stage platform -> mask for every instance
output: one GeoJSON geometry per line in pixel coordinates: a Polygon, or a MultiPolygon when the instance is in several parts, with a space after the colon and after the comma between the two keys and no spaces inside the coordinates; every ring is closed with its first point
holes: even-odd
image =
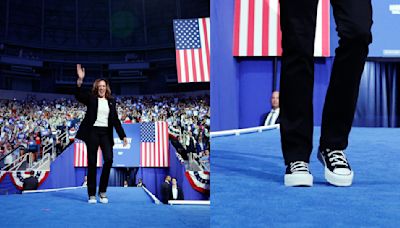
{"type": "Polygon", "coordinates": [[[142,188],[138,188],[130,187],[126,188],[120,187],[109,187],[107,192],[109,199],[109,204],[87,204],[87,188],[82,188],[52,192],[34,193],[6,195],[0,195],[1,212],[0,223],[2,227],[197,227],[199,228],[210,227],[210,207],[201,205],[200,206],[186,205],[172,205],[155,204],[142,188]]]}
{"type": "Polygon", "coordinates": [[[311,159],[310,168],[314,178],[314,186],[310,188],[300,187],[285,187],[283,183],[285,168],[283,161],[280,144],[280,135],[278,129],[257,133],[245,134],[238,136],[217,137],[212,139],[212,154],[211,165],[212,169],[211,222],[212,227],[398,227],[400,223],[399,215],[400,211],[400,151],[399,147],[400,129],[376,128],[353,128],[350,137],[350,143],[346,154],[355,173],[355,179],[352,187],[342,188],[331,186],[324,179],[322,165],[317,161],[316,154],[320,132],[320,128],[314,128],[314,148],[311,159]]]}

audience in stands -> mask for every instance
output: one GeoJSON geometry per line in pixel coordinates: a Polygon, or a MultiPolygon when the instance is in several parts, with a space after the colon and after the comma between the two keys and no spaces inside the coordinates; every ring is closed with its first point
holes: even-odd
{"type": "Polygon", "coordinates": [[[203,152],[205,153],[201,153],[201,157],[199,159],[200,162],[204,168],[205,171],[210,171],[210,163],[209,150],[207,149],[203,152]]]}
{"type": "Polygon", "coordinates": [[[77,102],[67,99],[60,99],[51,101],[45,100],[37,100],[32,97],[28,97],[27,99],[22,101],[16,100],[0,100],[0,127],[1,131],[0,136],[0,146],[7,145],[7,144],[11,145],[11,151],[22,145],[30,152],[38,152],[35,157],[41,157],[41,150],[40,146],[44,138],[49,137],[54,139],[57,134],[57,128],[60,132],[65,129],[71,124],[71,115],[76,116],[75,123],[79,122],[79,119],[83,117],[83,113],[82,109],[77,102]]]}

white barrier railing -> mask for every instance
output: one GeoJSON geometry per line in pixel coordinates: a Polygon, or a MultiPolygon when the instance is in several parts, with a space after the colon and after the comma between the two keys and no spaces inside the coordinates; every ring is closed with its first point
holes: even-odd
{"type": "Polygon", "coordinates": [[[221,131],[211,132],[210,134],[210,138],[217,137],[232,135],[238,135],[242,134],[247,133],[261,132],[266,130],[279,129],[280,125],[278,124],[274,124],[276,125],[265,126],[248,128],[242,129],[238,129],[221,131]]]}
{"type": "Polygon", "coordinates": [[[143,185],[142,187],[147,194],[151,197],[155,204],[160,204],[160,200],[145,187],[143,185]]]}
{"type": "Polygon", "coordinates": [[[69,142],[69,140],[67,138],[67,133],[66,131],[61,134],[57,136],[62,144],[62,148],[64,148],[69,142]]]}
{"type": "Polygon", "coordinates": [[[5,169],[11,165],[12,167],[7,171],[16,171],[21,167],[24,162],[27,162],[28,158],[28,157],[30,153],[28,153],[21,156],[12,163],[9,165],[3,168],[5,169]]]}
{"type": "Polygon", "coordinates": [[[33,166],[29,166],[32,167],[29,169],[34,170],[50,170],[50,165],[51,159],[52,157],[50,153],[46,153],[42,159],[34,165],[33,166]]]}
{"type": "Polygon", "coordinates": [[[53,142],[49,142],[48,144],[43,145],[43,147],[42,154],[44,155],[49,154],[53,155],[54,153],[54,147],[53,142]]]}
{"type": "Polygon", "coordinates": [[[84,188],[81,186],[77,187],[67,187],[63,188],[51,189],[35,190],[28,190],[22,191],[22,194],[33,193],[49,192],[53,192],[65,190],[71,190],[84,188]]]}
{"type": "Polygon", "coordinates": [[[205,201],[207,200],[170,200],[169,199],[168,204],[173,205],[210,205],[210,201],[209,200],[205,201]]]}

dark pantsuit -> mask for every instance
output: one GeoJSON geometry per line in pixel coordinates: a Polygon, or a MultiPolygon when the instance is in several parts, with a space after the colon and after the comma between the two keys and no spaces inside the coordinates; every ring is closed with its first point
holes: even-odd
{"type": "Polygon", "coordinates": [[[102,155],[104,160],[101,177],[100,179],[99,192],[106,192],[108,184],[109,177],[110,171],[113,161],[113,157],[112,142],[110,142],[110,138],[108,134],[108,127],[93,127],[93,129],[90,133],[90,142],[86,143],[87,147],[88,163],[87,187],[89,196],[96,196],[96,173],[97,153],[99,145],[102,151],[102,155]]]}
{"type": "MultiPolygon", "coordinates": [[[[313,58],[315,29],[318,0],[280,0],[282,39],[282,46],[283,50],[280,89],[280,102],[281,140],[283,153],[286,165],[295,160],[308,162],[312,149],[313,125],[313,104],[314,64],[313,58]]],[[[348,137],[354,116],[361,76],[368,52],[368,46],[372,41],[371,29],[372,21],[372,9],[370,0],[331,0],[338,33],[340,39],[339,46],[336,50],[330,81],[324,105],[321,130],[320,147],[342,150],[348,146],[348,137]]]]}

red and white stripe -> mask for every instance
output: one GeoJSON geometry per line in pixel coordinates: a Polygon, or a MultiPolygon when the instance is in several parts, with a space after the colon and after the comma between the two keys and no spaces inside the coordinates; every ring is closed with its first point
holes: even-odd
{"type": "Polygon", "coordinates": [[[0,171],[0,184],[2,180],[6,177],[7,171],[0,171]]]}
{"type": "MultiPolygon", "coordinates": [[[[233,47],[233,56],[281,56],[282,54],[280,20],[280,11],[279,0],[235,0],[233,47]]],[[[318,9],[316,29],[314,56],[321,57],[325,57],[330,56],[330,34],[329,30],[330,24],[329,18],[330,10],[329,0],[320,0],[318,4],[318,9]]]]}
{"type": "Polygon", "coordinates": [[[203,180],[210,180],[210,173],[207,171],[186,171],[185,174],[186,177],[189,182],[194,189],[200,192],[207,193],[208,193],[210,189],[210,185],[205,183],[204,182],[197,179],[196,174],[198,174],[199,178],[203,180]]]}
{"type": "Polygon", "coordinates": [[[167,122],[155,122],[155,142],[141,142],[141,154],[140,161],[141,167],[169,167],[169,150],[168,129],[167,122]]]}
{"type": "MultiPolygon", "coordinates": [[[[8,173],[10,173],[11,180],[15,187],[20,190],[23,190],[23,179],[30,177],[30,171],[13,171],[8,173]]],[[[34,171],[34,175],[38,180],[38,186],[39,186],[46,180],[49,175],[50,171],[39,170],[35,170],[37,171],[34,171]]]]}
{"type": "Polygon", "coordinates": [[[200,36],[201,48],[199,49],[192,49],[180,50],[176,49],[176,60],[178,76],[178,83],[201,82],[210,82],[210,18],[198,18],[200,36]]]}
{"type": "MultiPolygon", "coordinates": [[[[87,148],[85,143],[81,142],[75,142],[74,147],[74,166],[77,167],[86,167],[88,166],[87,153],[87,148]]],[[[101,167],[102,165],[102,152],[99,146],[98,150],[97,159],[97,167],[101,167]]]]}

